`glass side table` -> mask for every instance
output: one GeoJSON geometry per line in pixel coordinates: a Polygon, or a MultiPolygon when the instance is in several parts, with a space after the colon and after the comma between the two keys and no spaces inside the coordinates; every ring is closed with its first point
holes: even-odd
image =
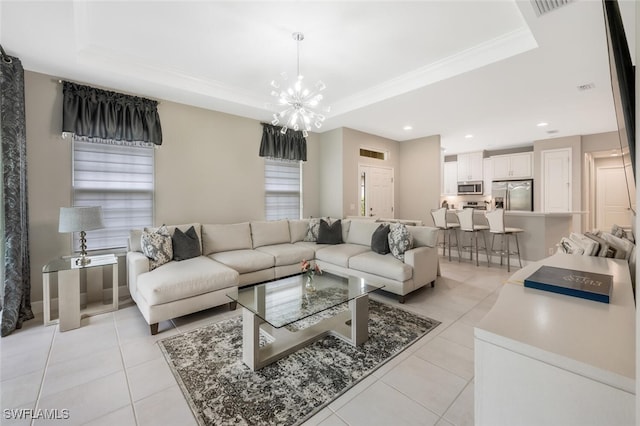
{"type": "Polygon", "coordinates": [[[44,322],[45,326],[59,323],[60,331],[66,331],[80,327],[81,318],[118,310],[118,258],[113,254],[108,255],[92,256],[90,264],[83,266],[75,265],[72,258],[68,257],[57,258],[43,266],[43,300],[44,322]],[[104,266],[112,266],[112,304],[104,304],[103,295],[101,273],[104,266]],[[50,278],[53,273],[57,274],[58,286],[58,319],[51,319],[51,303],[50,278]],[[80,271],[85,269],[87,276],[87,303],[85,308],[81,309],[80,292],[80,271]]]}

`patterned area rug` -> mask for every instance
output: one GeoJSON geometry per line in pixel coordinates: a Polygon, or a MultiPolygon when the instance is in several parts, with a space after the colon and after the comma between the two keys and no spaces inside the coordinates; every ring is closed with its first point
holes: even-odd
{"type": "MultiPolygon", "coordinates": [[[[256,372],[250,370],[242,361],[242,320],[239,316],[159,341],[160,347],[200,425],[295,425],[303,422],[435,327],[441,323],[370,299],[369,316],[369,340],[359,347],[354,347],[335,337],[328,336],[256,372]]],[[[306,326],[336,312],[330,310],[304,320],[306,326]]],[[[264,345],[268,339],[260,339],[264,345]]]]}

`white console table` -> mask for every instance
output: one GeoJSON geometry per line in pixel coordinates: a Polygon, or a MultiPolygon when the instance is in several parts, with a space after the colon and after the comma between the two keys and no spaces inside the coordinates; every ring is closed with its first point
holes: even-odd
{"type": "Polygon", "coordinates": [[[43,267],[43,298],[44,326],[59,323],[60,331],[66,331],[80,327],[80,318],[118,310],[118,261],[116,255],[109,255],[93,256],[90,264],[77,267],[70,257],[63,257],[52,260],[43,267]],[[112,266],[112,302],[104,305],[101,273],[104,266],[112,266]],[[50,274],[57,273],[58,285],[58,302],[59,320],[51,319],[50,274]],[[80,292],[80,270],[86,270],[87,276],[87,304],[85,309],[81,309],[80,292]]]}
{"type": "Polygon", "coordinates": [[[593,257],[558,254],[530,265],[515,273],[503,287],[493,308],[475,329],[475,425],[635,425],[635,306],[628,266],[625,261],[593,257]],[[523,287],[523,280],[542,265],[554,266],[613,275],[614,286],[609,304],[523,287]]]}

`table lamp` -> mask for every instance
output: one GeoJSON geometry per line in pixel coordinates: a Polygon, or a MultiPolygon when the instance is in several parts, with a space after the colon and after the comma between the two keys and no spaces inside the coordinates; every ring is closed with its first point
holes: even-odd
{"type": "Polygon", "coordinates": [[[72,262],[77,266],[85,266],[91,263],[91,259],[87,257],[86,248],[86,231],[94,230],[104,228],[103,219],[102,208],[99,206],[95,207],[61,207],[59,219],[59,233],[80,232],[80,244],[81,252],[79,258],[72,258],[72,262]]]}

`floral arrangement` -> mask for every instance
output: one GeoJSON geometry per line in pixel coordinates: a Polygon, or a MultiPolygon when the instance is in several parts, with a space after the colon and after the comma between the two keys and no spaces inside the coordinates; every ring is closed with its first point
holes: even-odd
{"type": "Polygon", "coordinates": [[[306,276],[308,280],[312,280],[315,274],[320,274],[321,276],[322,272],[320,268],[317,264],[312,265],[309,261],[305,260],[303,260],[301,264],[301,268],[302,274],[306,276]]]}

